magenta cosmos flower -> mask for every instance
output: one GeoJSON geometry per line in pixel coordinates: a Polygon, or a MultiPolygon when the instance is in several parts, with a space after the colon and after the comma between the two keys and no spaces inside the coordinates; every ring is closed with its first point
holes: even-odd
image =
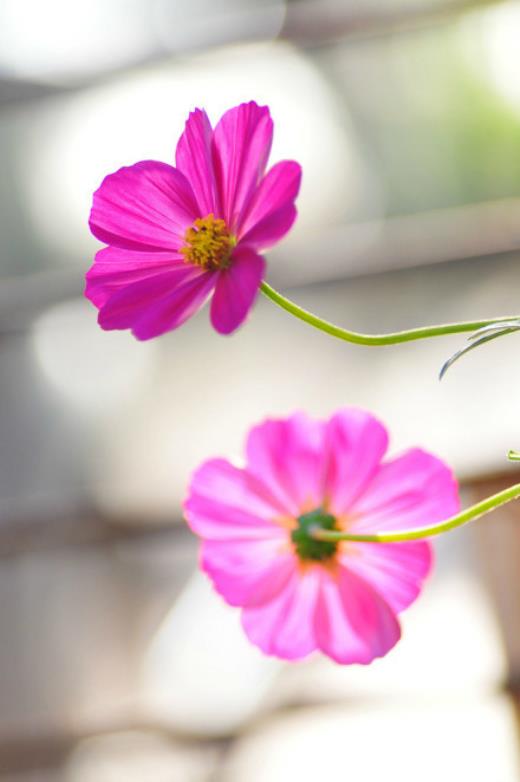
{"type": "Polygon", "coordinates": [[[451,471],[439,458],[416,448],[383,462],[389,439],[384,426],[371,415],[358,409],[343,409],[326,422],[313,420],[300,413],[283,420],[268,420],[252,429],[247,437],[245,466],[238,467],[223,459],[208,460],[194,473],[184,509],[189,526],[201,539],[201,565],[219,592],[230,605],[242,607],[242,625],[250,640],[268,654],[295,660],[318,650],[340,663],[367,663],[386,654],[401,637],[397,615],[415,600],[432,563],[432,551],[429,542],[389,543],[320,542],[310,536],[309,527],[366,532],[407,529],[439,521],[457,512],[459,506],[457,485],[451,471]]]}
{"type": "Polygon", "coordinates": [[[259,253],[273,245],[287,233],[296,217],[295,199],[300,186],[301,168],[295,161],[281,161],[265,173],[273,135],[273,124],[268,108],[249,102],[227,111],[213,130],[205,112],[198,109],[190,114],[176,150],[176,167],[157,161],[143,161],[107,176],[94,194],[90,225],[93,234],[108,246],[97,253],[94,264],[87,274],[86,296],[99,308],[99,323],[103,329],[130,329],[137,338],[146,340],[176,328],[198,311],[211,295],[211,323],[222,334],[231,333],[243,322],[253,304],[265,271],[265,261],[259,253]]]}

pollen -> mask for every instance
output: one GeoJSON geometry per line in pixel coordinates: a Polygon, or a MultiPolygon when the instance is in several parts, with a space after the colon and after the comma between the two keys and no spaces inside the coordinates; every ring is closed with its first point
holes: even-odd
{"type": "Polygon", "coordinates": [[[187,229],[184,239],[185,245],[179,249],[187,262],[210,270],[227,269],[230,264],[232,251],[236,243],[236,238],[229,232],[224,220],[217,218],[211,213],[205,217],[196,219],[193,225],[187,229]]]}

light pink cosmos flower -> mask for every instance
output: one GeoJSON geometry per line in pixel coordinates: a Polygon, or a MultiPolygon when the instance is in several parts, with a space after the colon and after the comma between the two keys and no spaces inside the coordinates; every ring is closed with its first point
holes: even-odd
{"type": "Polygon", "coordinates": [[[296,217],[294,202],[300,186],[301,168],[295,161],[281,161],[265,173],[273,136],[273,123],[268,109],[251,102],[228,110],[213,130],[205,112],[199,109],[190,114],[176,150],[176,167],[157,161],[143,161],[107,176],[94,195],[90,224],[93,234],[108,246],[97,253],[94,264],[87,274],[86,296],[99,308],[99,322],[103,329],[130,329],[137,338],[146,340],[178,327],[201,308],[211,295],[211,322],[218,332],[229,335],[243,322],[253,304],[265,271],[265,261],[259,252],[272,246],[288,232],[296,217]]]}
{"type": "Polygon", "coordinates": [[[201,564],[217,590],[230,605],[242,607],[242,624],[250,640],[268,654],[295,660],[318,650],[340,663],[367,663],[386,654],[401,637],[397,615],[414,601],[431,566],[432,552],[429,542],[389,543],[318,542],[309,535],[310,526],[359,532],[407,529],[437,522],[457,512],[459,505],[457,485],[450,469],[435,456],[416,448],[383,462],[389,439],[385,427],[368,413],[357,409],[342,409],[325,422],[315,421],[300,412],[284,420],[267,420],[251,430],[247,439],[245,467],[240,468],[223,459],[208,460],[194,473],[184,509],[189,526],[202,539],[201,564]]]}

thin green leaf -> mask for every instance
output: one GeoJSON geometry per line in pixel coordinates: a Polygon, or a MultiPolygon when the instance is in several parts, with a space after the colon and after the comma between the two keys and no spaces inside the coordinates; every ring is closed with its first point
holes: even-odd
{"type": "Polygon", "coordinates": [[[509,320],[511,321],[506,321],[489,324],[477,330],[466,338],[470,341],[472,341],[488,334],[495,333],[499,336],[506,330],[517,331],[515,330],[520,330],[520,320],[509,320]]]}
{"type": "MultiPolygon", "coordinates": [[[[520,323],[511,321],[510,323],[514,323],[519,325],[511,326],[504,328],[492,330],[491,333],[485,333],[475,340],[476,333],[469,338],[473,340],[470,344],[453,354],[443,365],[439,374],[439,380],[442,380],[448,369],[463,356],[474,349],[490,341],[502,336],[513,333],[520,330],[520,323]]],[[[490,327],[483,327],[485,328],[478,330],[482,332],[490,327]]]]}

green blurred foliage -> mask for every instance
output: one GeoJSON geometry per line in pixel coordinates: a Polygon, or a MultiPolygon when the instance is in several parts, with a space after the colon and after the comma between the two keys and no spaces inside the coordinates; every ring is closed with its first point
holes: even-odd
{"type": "Polygon", "coordinates": [[[358,42],[342,50],[336,50],[325,66],[345,96],[363,153],[381,180],[388,214],[404,214],[520,195],[520,106],[516,109],[500,94],[487,69],[483,44],[475,25],[470,38],[457,21],[426,30],[386,36],[375,40],[358,42]]]}

